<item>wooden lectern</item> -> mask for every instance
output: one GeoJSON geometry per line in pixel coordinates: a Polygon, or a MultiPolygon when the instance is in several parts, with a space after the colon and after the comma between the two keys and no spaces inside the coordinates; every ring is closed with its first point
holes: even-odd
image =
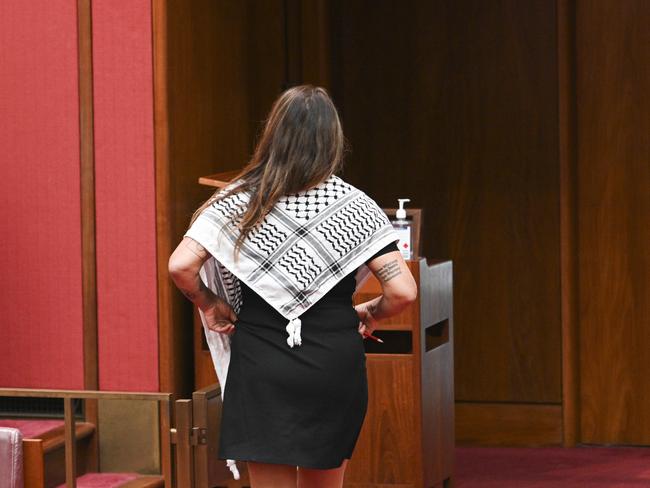
{"type": "MultiPolygon", "coordinates": [[[[369,386],[369,402],[367,414],[356,448],[346,470],[345,487],[387,487],[439,488],[451,486],[454,450],[453,326],[452,261],[428,261],[423,257],[406,261],[418,285],[418,299],[398,315],[381,321],[374,334],[385,342],[365,341],[367,370],[369,386]]],[[[369,300],[381,294],[381,285],[372,275],[354,297],[354,304],[369,300]]]]}
{"type": "MultiPolygon", "coordinates": [[[[384,344],[367,339],[365,343],[369,391],[368,411],[355,450],[346,470],[344,486],[352,488],[390,487],[409,488],[446,488],[451,486],[454,450],[453,323],[452,262],[448,260],[432,261],[419,257],[406,261],[418,285],[418,299],[399,314],[381,321],[375,335],[383,339],[384,344]]],[[[199,317],[195,312],[195,371],[196,387],[210,392],[214,402],[190,402],[197,405],[220,403],[216,376],[199,317]]],[[[214,454],[217,436],[206,435],[208,448],[212,455],[198,474],[184,477],[195,482],[182,483],[178,486],[195,486],[196,480],[223,481],[218,486],[238,487],[247,485],[244,463],[239,463],[243,479],[234,482],[214,454]]],[[[353,298],[355,304],[372,299],[382,293],[380,283],[371,275],[353,298]]],[[[219,188],[225,186],[236,172],[228,172],[199,178],[199,183],[219,188]]],[[[213,430],[217,424],[220,407],[210,415],[201,412],[201,418],[211,418],[213,430]]],[[[186,466],[188,460],[184,458],[178,464],[186,466]]],[[[177,408],[193,408],[187,404],[177,408]]]]}

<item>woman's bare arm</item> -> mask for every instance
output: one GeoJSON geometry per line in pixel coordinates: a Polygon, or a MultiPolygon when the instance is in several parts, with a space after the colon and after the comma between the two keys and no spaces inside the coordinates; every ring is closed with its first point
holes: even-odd
{"type": "Polygon", "coordinates": [[[204,262],[210,257],[209,252],[196,241],[188,237],[184,237],[181,242],[171,255],[168,262],[168,270],[172,279],[181,292],[191,301],[204,311],[210,305],[214,304],[216,296],[212,291],[205,286],[199,275],[199,271],[204,262]]]}
{"type": "Polygon", "coordinates": [[[362,304],[370,313],[375,320],[380,320],[397,314],[417,298],[417,284],[411,272],[399,251],[391,251],[375,258],[368,262],[368,267],[377,278],[382,286],[382,295],[362,304]]]}

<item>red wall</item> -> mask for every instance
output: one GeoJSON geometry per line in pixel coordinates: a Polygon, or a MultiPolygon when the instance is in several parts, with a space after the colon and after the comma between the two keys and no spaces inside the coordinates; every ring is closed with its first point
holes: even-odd
{"type": "MultiPolygon", "coordinates": [[[[77,25],[76,1],[26,1],[12,1],[0,4],[0,147],[2,176],[0,180],[0,271],[0,386],[83,389],[82,293],[77,25]]],[[[96,224],[99,387],[104,390],[158,391],[158,357],[153,130],[151,8],[149,0],[94,1],[92,13],[96,200],[96,224]]]]}
{"type": "Polygon", "coordinates": [[[7,387],[83,388],[83,376],[79,154],[78,64],[76,2],[43,0],[3,1],[0,6],[0,271],[0,386],[7,387]]]}
{"type": "Polygon", "coordinates": [[[151,4],[149,0],[95,0],[92,5],[95,132],[96,228],[98,308],[99,385],[102,390],[158,390],[157,295],[155,232],[155,184],[154,180],[151,4]]]}

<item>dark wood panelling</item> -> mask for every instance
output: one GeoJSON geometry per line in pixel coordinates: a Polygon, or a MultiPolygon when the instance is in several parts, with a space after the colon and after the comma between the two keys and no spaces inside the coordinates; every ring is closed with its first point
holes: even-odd
{"type": "MultiPolygon", "coordinates": [[[[234,40],[242,39],[247,42],[239,54],[245,62],[239,69],[245,69],[242,74],[244,85],[238,85],[226,78],[225,82],[232,84],[228,91],[236,94],[243,107],[247,107],[242,120],[246,125],[245,131],[239,135],[245,150],[233,155],[227,166],[214,167],[217,170],[241,168],[253,152],[256,138],[262,127],[262,122],[268,113],[274,100],[287,85],[286,74],[288,61],[286,57],[290,51],[285,44],[287,40],[284,31],[287,20],[283,1],[279,0],[260,2],[253,0],[248,0],[243,15],[247,19],[240,29],[230,35],[235,35],[234,40]]],[[[221,114],[223,125],[230,122],[221,114]]],[[[225,147],[228,143],[228,138],[221,142],[225,147]]],[[[233,62],[239,62],[234,57],[233,62]]]]}
{"type": "Polygon", "coordinates": [[[284,5],[281,0],[265,2],[208,1],[155,0],[154,5],[154,42],[156,137],[157,233],[160,325],[161,390],[189,394],[193,390],[192,321],[192,306],[173,285],[167,271],[168,258],[186,230],[193,212],[215,190],[198,185],[198,177],[222,171],[241,168],[251,155],[258,130],[273,101],[283,88],[285,77],[284,5]]]}
{"type": "Polygon", "coordinates": [[[650,444],[650,391],[647,386],[650,369],[650,356],[647,352],[650,341],[650,135],[650,99],[647,94],[650,82],[650,1],[628,0],[617,2],[594,2],[578,0],[577,8],[577,128],[578,169],[580,344],[581,419],[582,441],[589,443],[650,444]]]}
{"type": "Polygon", "coordinates": [[[396,197],[411,197],[411,206],[424,208],[423,255],[454,260],[456,328],[456,380],[458,400],[559,403],[561,399],[561,335],[560,318],[558,141],[556,11],[554,2],[488,2],[467,0],[459,2],[332,2],[332,86],[353,151],[347,159],[346,179],[372,194],[384,206],[394,206],[396,197]]]}
{"type": "Polygon", "coordinates": [[[261,2],[155,0],[167,10],[157,42],[156,75],[159,252],[161,313],[161,359],[169,358],[166,385],[178,391],[187,375],[176,369],[190,353],[186,333],[191,327],[191,306],[168,282],[165,262],[197,205],[213,191],[195,184],[198,176],[240,167],[251,153],[260,122],[283,87],[303,81],[330,87],[352,147],[344,177],[376,197],[382,206],[394,207],[396,197],[411,197],[411,205],[424,208],[423,255],[454,260],[456,333],[456,391],[460,404],[459,437],[480,442],[561,443],[564,416],[564,443],[586,442],[650,442],[650,422],[644,418],[650,399],[643,391],[643,379],[650,371],[641,346],[648,343],[648,225],[648,117],[648,53],[648,4],[632,0],[611,6],[565,0],[488,4],[477,0],[454,2],[281,1],[261,2]],[[491,430],[484,424],[496,420],[506,431],[491,430]]]}
{"type": "Polygon", "coordinates": [[[562,444],[562,414],[561,407],[557,405],[529,404],[511,404],[469,403],[461,402],[456,404],[456,437],[457,445],[478,446],[546,446],[562,444]]]}
{"type": "Polygon", "coordinates": [[[302,43],[301,52],[302,82],[322,86],[329,90],[331,89],[330,77],[331,67],[331,44],[330,40],[331,32],[329,0],[313,0],[301,3],[301,27],[302,43]]]}

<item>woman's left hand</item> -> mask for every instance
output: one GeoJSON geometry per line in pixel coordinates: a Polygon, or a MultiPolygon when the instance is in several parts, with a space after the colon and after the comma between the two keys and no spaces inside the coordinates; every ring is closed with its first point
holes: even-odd
{"type": "Polygon", "coordinates": [[[368,308],[366,303],[362,303],[354,306],[354,307],[360,319],[358,330],[364,339],[369,335],[377,328],[378,322],[372,315],[368,308]]]}
{"type": "Polygon", "coordinates": [[[229,335],[233,333],[235,329],[234,323],[238,319],[233,309],[226,301],[219,297],[215,297],[214,301],[206,308],[203,312],[207,321],[207,326],[210,330],[218,332],[225,333],[229,335]]]}

